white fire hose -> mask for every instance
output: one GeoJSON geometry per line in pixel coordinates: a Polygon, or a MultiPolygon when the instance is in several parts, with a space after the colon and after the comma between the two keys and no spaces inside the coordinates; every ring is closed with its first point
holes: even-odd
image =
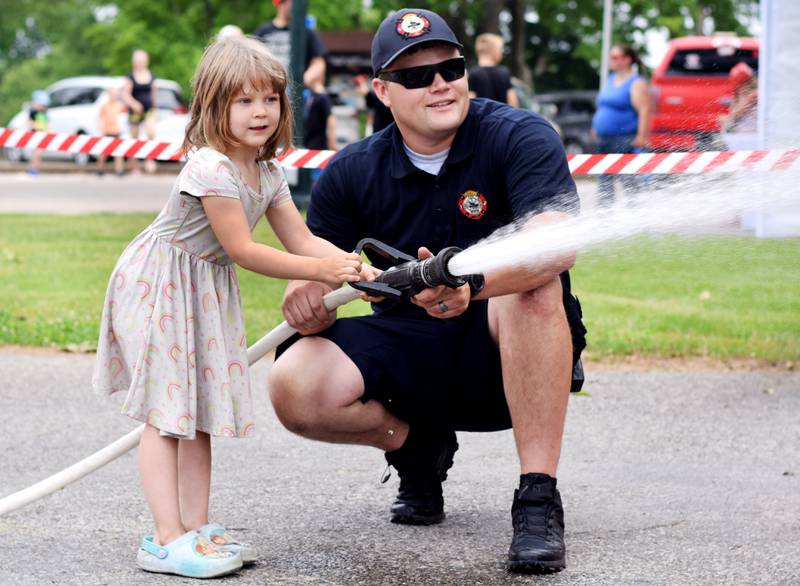
{"type": "MultiPolygon", "coordinates": [[[[58,490],[78,480],[105,465],[136,447],[145,427],[144,424],[107,446],[84,459],[61,471],[31,486],[0,499],[0,516],[10,513],[58,490]]],[[[248,364],[252,365],[293,335],[297,331],[284,321],[251,346],[247,352],[248,364]]],[[[324,296],[323,300],[326,308],[331,311],[359,297],[359,292],[351,287],[343,287],[324,296]]]]}

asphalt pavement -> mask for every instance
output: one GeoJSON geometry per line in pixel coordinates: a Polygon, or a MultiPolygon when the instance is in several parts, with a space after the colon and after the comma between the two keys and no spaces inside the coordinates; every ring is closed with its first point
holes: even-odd
{"type": "Polygon", "coordinates": [[[169,195],[176,176],[170,173],[117,177],[112,173],[99,177],[91,172],[45,173],[33,177],[23,172],[0,173],[0,213],[43,213],[69,215],[96,213],[157,212],[162,208],[169,195]]]}
{"type": "MultiPolygon", "coordinates": [[[[401,527],[388,523],[388,507],[398,486],[396,477],[380,485],[384,457],[375,449],[310,442],[286,432],[276,419],[266,396],[267,359],[251,371],[256,403],[258,434],[251,440],[216,440],[211,516],[259,548],[259,563],[221,581],[225,584],[374,585],[460,584],[637,585],[800,584],[800,372],[629,372],[597,368],[588,370],[588,396],[571,396],[559,481],[566,510],[568,569],[547,578],[506,574],[503,563],[511,534],[510,504],[518,473],[511,432],[459,434],[460,449],[445,488],[447,520],[437,527],[401,527]]],[[[135,451],[90,476],[30,506],[0,518],[0,585],[189,584],[192,580],[146,574],[134,566],[139,539],[152,528],[137,478],[135,451]]],[[[93,356],[7,348],[0,350],[0,407],[6,422],[0,429],[0,496],[19,490],[103,447],[136,425],[118,413],[122,398],[99,398],[89,390],[93,356]]]]}

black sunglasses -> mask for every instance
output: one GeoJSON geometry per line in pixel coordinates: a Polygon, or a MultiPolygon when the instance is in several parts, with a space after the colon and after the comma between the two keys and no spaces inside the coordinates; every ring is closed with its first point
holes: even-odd
{"type": "Polygon", "coordinates": [[[389,81],[398,83],[409,89],[415,89],[427,87],[433,83],[437,71],[446,82],[451,82],[461,78],[465,75],[465,60],[463,56],[454,58],[450,59],[434,64],[413,67],[390,71],[383,71],[378,74],[378,78],[384,81],[389,81]]]}

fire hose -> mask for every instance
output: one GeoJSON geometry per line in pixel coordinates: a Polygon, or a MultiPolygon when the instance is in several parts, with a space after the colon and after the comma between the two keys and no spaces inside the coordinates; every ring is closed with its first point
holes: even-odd
{"type": "MultiPolygon", "coordinates": [[[[374,281],[353,283],[351,287],[344,287],[326,294],[323,299],[326,308],[331,311],[358,298],[360,290],[375,296],[383,296],[398,301],[404,301],[426,288],[444,285],[455,288],[468,281],[450,274],[446,263],[461,250],[454,247],[445,248],[433,257],[421,260],[416,259],[373,239],[364,239],[357,245],[356,252],[373,251],[391,262],[392,266],[380,274],[374,281]]],[[[17,492],[0,499],[0,516],[10,513],[57,491],[95,471],[136,447],[145,428],[143,424],[102,449],[53,475],[17,492]]],[[[290,338],[297,331],[284,321],[247,349],[248,365],[253,365],[280,344],[290,338]]]]}

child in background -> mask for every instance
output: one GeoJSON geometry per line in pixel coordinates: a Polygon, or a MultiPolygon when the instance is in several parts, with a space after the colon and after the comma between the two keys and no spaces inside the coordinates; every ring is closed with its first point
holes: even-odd
{"type": "MultiPolygon", "coordinates": [[[[99,113],[99,130],[102,135],[113,138],[118,138],[121,133],[121,128],[120,117],[126,110],[125,106],[120,100],[119,90],[114,86],[107,88],[107,100],[100,106],[99,113]]],[[[105,171],[105,164],[108,157],[102,154],[98,157],[97,166],[97,176],[103,176],[105,171]]],[[[114,157],[114,166],[116,175],[121,177],[124,173],[123,166],[124,161],[123,157],[114,157]]]]}
{"type": "Polygon", "coordinates": [[[332,101],[325,91],[323,80],[320,75],[310,80],[308,87],[304,91],[304,147],[308,149],[321,150],[336,150],[335,118],[332,113],[332,101]]]}
{"type": "Polygon", "coordinates": [[[144,492],[155,522],[155,534],[143,537],[136,562],[147,571],[206,578],[232,572],[256,558],[254,549],[233,539],[221,525],[208,523],[211,462],[210,436],[247,437],[254,429],[242,307],[234,264],[269,277],[321,281],[333,286],[359,279],[360,259],[311,234],[292,201],[285,177],[274,158],[277,149],[290,145],[293,118],[286,92],[287,72],[263,44],[252,38],[227,38],[207,47],[194,77],[194,97],[184,147],[194,149],[178,177],[166,205],[154,222],[126,248],[112,273],[104,305],[93,385],[101,393],[127,392],[123,413],[147,424],[139,446],[139,463],[144,492]],[[264,214],[288,253],[253,241],[251,232],[264,214]]]}
{"type": "MultiPolygon", "coordinates": [[[[49,123],[47,113],[47,108],[49,104],[49,96],[44,90],[37,90],[32,93],[31,107],[29,111],[29,115],[28,126],[30,130],[44,132],[48,131],[49,123]]],[[[41,155],[44,149],[34,149],[27,172],[30,176],[35,176],[39,174],[41,167],[41,155]]]]}
{"type": "Polygon", "coordinates": [[[757,132],[758,94],[758,81],[752,68],[744,62],[739,62],[730,70],[729,77],[733,90],[733,101],[727,115],[721,117],[720,124],[723,132],[732,133],[749,133],[753,134],[757,132]]]}
{"type": "MultiPolygon", "coordinates": [[[[335,118],[332,112],[332,101],[325,91],[321,75],[310,79],[310,85],[303,91],[304,105],[304,144],[305,148],[317,150],[336,150],[336,125],[335,118]]],[[[312,169],[310,173],[312,184],[316,182],[324,169],[312,169]]]]}
{"type": "Polygon", "coordinates": [[[478,65],[470,69],[468,77],[471,98],[485,98],[508,104],[514,107],[519,107],[519,101],[516,91],[513,86],[511,74],[505,66],[501,65],[504,43],[503,38],[499,35],[488,33],[483,33],[476,38],[475,50],[478,61],[478,65]]]}

